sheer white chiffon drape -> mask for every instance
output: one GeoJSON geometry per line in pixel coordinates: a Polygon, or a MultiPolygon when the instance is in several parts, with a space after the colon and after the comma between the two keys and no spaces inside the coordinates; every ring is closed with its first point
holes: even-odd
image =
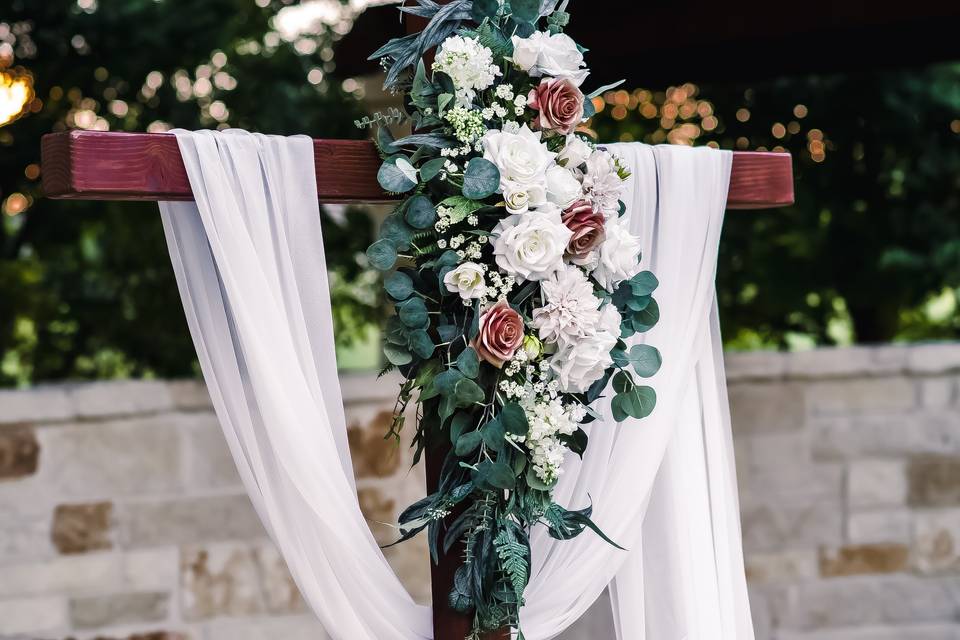
{"type": "MultiPolygon", "coordinates": [[[[252,502],[288,564],[302,594],[332,637],[338,640],[406,640],[432,637],[429,609],[415,605],[392,572],[369,531],[357,503],[335,364],[330,307],[310,138],[285,138],[237,132],[176,132],[196,202],[160,204],[164,227],[188,323],[219,420],[252,502]]],[[[579,508],[593,501],[597,523],[629,552],[618,551],[588,532],[572,541],[558,542],[538,531],[533,538],[533,571],[522,619],[527,638],[545,640],[561,633],[610,585],[619,640],[753,640],[740,545],[738,504],[713,282],[731,159],[724,151],[612,144],[633,172],[625,199],[633,228],[645,241],[644,265],[659,276],[660,324],[643,338],[662,350],[665,365],[653,380],[660,399],[655,413],[646,420],[618,425],[607,419],[590,424],[590,446],[583,461],[572,458],[557,490],[558,502],[579,508]]]]}

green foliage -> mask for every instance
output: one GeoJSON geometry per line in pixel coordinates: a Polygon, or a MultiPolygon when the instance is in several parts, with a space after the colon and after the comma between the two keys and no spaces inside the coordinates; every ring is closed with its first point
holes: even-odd
{"type": "Polygon", "coordinates": [[[714,142],[727,149],[772,149],[779,146],[793,153],[797,204],[772,210],[727,213],[718,262],[718,299],[726,343],[737,348],[777,347],[900,340],[953,339],[960,337],[960,201],[957,197],[960,168],[960,135],[950,127],[960,116],[960,66],[957,62],[914,68],[789,77],[751,83],[684,85],[665,92],[634,90],[621,111],[609,103],[591,122],[600,140],[684,141],[690,125],[702,128],[695,144],[714,142]],[[661,120],[662,110],[679,89],[697,106],[687,117],[661,120]]]}
{"type": "MultiPolygon", "coordinates": [[[[281,1],[262,9],[248,0],[98,2],[96,10],[84,11],[74,2],[38,2],[15,0],[5,3],[0,19],[6,25],[17,24],[14,65],[23,65],[34,77],[38,110],[0,128],[0,199],[17,192],[29,198],[26,212],[0,219],[0,386],[59,379],[128,376],[187,376],[196,374],[195,355],[183,315],[155,203],[56,201],[43,199],[35,172],[42,134],[63,130],[88,111],[114,131],[145,131],[154,122],[191,129],[220,126],[214,114],[224,116],[223,125],[280,134],[309,134],[316,137],[347,138],[364,136],[351,123],[362,115],[356,102],[331,81],[314,86],[305,80],[310,69],[325,67],[320,53],[333,41],[329,30],[316,35],[317,53],[303,56],[284,40],[266,49],[262,42],[281,1]],[[217,100],[225,106],[224,114],[211,107],[217,100]]],[[[367,328],[381,318],[381,305],[371,293],[375,278],[354,260],[370,242],[370,220],[352,210],[335,218],[324,212],[326,256],[330,265],[336,336],[341,344],[365,335],[367,328]]]]}

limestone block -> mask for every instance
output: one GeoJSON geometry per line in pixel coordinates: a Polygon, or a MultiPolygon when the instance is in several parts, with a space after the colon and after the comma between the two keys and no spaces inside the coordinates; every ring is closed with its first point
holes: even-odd
{"type": "Polygon", "coordinates": [[[173,401],[167,384],[162,381],[140,380],[138,381],[115,381],[93,382],[67,386],[66,390],[75,414],[80,417],[89,418],[151,413],[172,410],[173,401]]]}
{"type": "Polygon", "coordinates": [[[65,599],[58,597],[38,597],[36,598],[20,598],[0,600],[0,636],[23,634],[33,638],[38,636],[47,637],[52,633],[63,631],[68,626],[69,622],[67,603],[65,599]]]}
{"type": "Polygon", "coordinates": [[[905,571],[908,567],[909,549],[906,544],[888,543],[848,545],[837,548],[821,547],[819,560],[820,570],[820,575],[824,577],[833,577],[866,574],[872,574],[893,573],[905,571]]]}
{"type": "Polygon", "coordinates": [[[392,410],[381,410],[370,418],[356,418],[356,411],[348,413],[348,437],[355,474],[357,478],[376,477],[389,477],[401,468],[402,452],[398,444],[391,440],[385,440],[384,435],[388,432],[393,416],[392,410]]]}
{"type": "Polygon", "coordinates": [[[756,379],[775,379],[783,376],[786,370],[786,364],[790,354],[774,351],[753,351],[751,352],[728,352],[724,354],[725,373],[728,381],[736,381],[756,379]]]}
{"type": "Polygon", "coordinates": [[[775,603],[775,616],[783,628],[798,631],[811,631],[838,627],[877,626],[933,622],[954,622],[960,612],[960,591],[955,578],[925,578],[901,574],[844,577],[794,585],[790,597],[775,603]]]}
{"type": "Polygon", "coordinates": [[[61,554],[70,554],[109,549],[113,547],[114,522],[113,517],[113,504],[109,502],[98,502],[94,503],[68,504],[58,505],[54,511],[51,536],[54,545],[61,554]]]}
{"type": "Polygon", "coordinates": [[[262,640],[266,639],[287,640],[328,640],[329,638],[319,621],[311,615],[268,617],[235,619],[225,618],[210,621],[198,626],[204,640],[262,640]]]}
{"type": "Polygon", "coordinates": [[[73,409],[66,392],[62,386],[39,386],[30,389],[18,390],[0,390],[0,424],[61,421],[74,417],[73,409]]]}
{"type": "Polygon", "coordinates": [[[951,406],[957,402],[957,382],[955,378],[951,377],[939,376],[921,380],[921,390],[922,404],[925,408],[932,409],[944,409],[951,406]]]}
{"type": "Polygon", "coordinates": [[[212,410],[212,405],[207,388],[202,380],[173,380],[167,382],[169,395],[175,409],[183,411],[193,411],[212,410]]]}
{"type": "Polygon", "coordinates": [[[126,592],[106,595],[88,596],[71,598],[69,605],[71,622],[76,628],[88,629],[101,627],[164,621],[169,616],[170,598],[169,593],[159,592],[126,592]]]}
{"type": "Polygon", "coordinates": [[[889,459],[853,460],[849,466],[847,477],[847,499],[850,506],[856,508],[897,506],[905,503],[907,494],[907,481],[906,464],[903,460],[889,459]]]}
{"type": "Polygon", "coordinates": [[[802,384],[794,383],[736,383],[729,387],[729,395],[732,425],[736,435],[772,432],[793,431],[801,429],[804,423],[804,388],[802,384]]]}
{"type": "Polygon", "coordinates": [[[11,565],[0,568],[0,598],[9,598],[23,596],[44,596],[62,594],[74,594],[94,590],[107,590],[115,588],[123,582],[122,559],[120,555],[111,553],[96,553],[73,556],[66,556],[43,561],[11,565]]]}
{"type": "Polygon", "coordinates": [[[744,547],[748,553],[777,551],[784,549],[815,548],[820,545],[835,545],[841,543],[843,531],[843,522],[842,513],[836,504],[824,502],[802,505],[777,504],[773,502],[764,503],[742,504],[741,513],[744,547]]]}
{"type": "Polygon", "coordinates": [[[135,591],[173,591],[179,583],[179,577],[180,551],[178,547],[169,546],[128,551],[124,552],[122,558],[122,572],[123,584],[128,588],[135,591]]]}
{"type": "Polygon", "coordinates": [[[246,495],[228,495],[145,502],[135,502],[118,505],[118,515],[121,544],[128,548],[135,548],[200,543],[208,541],[231,539],[260,539],[266,534],[246,495]]]}
{"type": "Polygon", "coordinates": [[[914,521],[914,563],[917,570],[923,573],[933,573],[960,570],[960,509],[955,509],[920,511],[916,513],[914,521]]]}
{"type": "Polygon", "coordinates": [[[793,582],[802,580],[815,579],[818,575],[818,560],[817,553],[813,550],[786,550],[777,552],[748,554],[745,558],[745,569],[748,582],[756,584],[778,582],[793,582]]]}
{"type": "Polygon", "coordinates": [[[883,362],[876,362],[874,348],[857,346],[844,348],[824,348],[790,353],[786,366],[786,372],[789,377],[815,378],[834,377],[873,376],[899,369],[890,359],[883,362]]]}
{"type": "Polygon", "coordinates": [[[814,460],[830,460],[861,457],[882,457],[918,454],[960,455],[960,433],[954,416],[916,412],[902,416],[872,416],[812,418],[809,425],[812,450],[814,460]]]}
{"type": "Polygon", "coordinates": [[[938,456],[929,455],[915,457],[910,460],[908,471],[909,483],[909,503],[913,506],[930,506],[934,507],[953,506],[960,506],[960,456],[938,456]]]}
{"type": "Polygon", "coordinates": [[[914,380],[901,376],[894,376],[871,379],[843,380],[811,383],[807,389],[806,397],[808,409],[813,415],[888,414],[892,412],[903,412],[913,409],[918,401],[914,380]]]}
{"type": "Polygon", "coordinates": [[[238,491],[242,491],[242,482],[220,426],[214,413],[197,413],[195,414],[178,414],[177,421],[183,433],[183,464],[185,476],[185,486],[194,491],[200,490],[234,488],[238,491]]]}
{"type": "Polygon", "coordinates": [[[960,369],[960,344],[952,343],[932,343],[934,344],[915,345],[910,348],[908,368],[911,372],[922,373],[940,373],[960,369]]]}
{"type": "Polygon", "coordinates": [[[38,474],[46,490],[59,498],[137,495],[178,492],[181,488],[181,450],[179,433],[172,423],[176,419],[171,414],[139,418],[115,420],[102,423],[81,423],[38,429],[38,437],[44,453],[38,474]]]}
{"type": "Polygon", "coordinates": [[[182,551],[181,574],[181,609],[185,618],[192,621],[203,620],[219,616],[245,616],[267,614],[286,615],[305,612],[306,607],[281,555],[268,541],[258,541],[249,543],[217,543],[200,546],[187,546],[182,551]]]}
{"type": "MultiPolygon", "coordinates": [[[[56,552],[51,541],[50,530],[51,506],[43,501],[32,496],[26,488],[22,489],[18,486],[15,491],[13,485],[33,484],[33,480],[14,483],[0,483],[0,566],[9,563],[19,564],[25,562],[54,556],[56,552]]],[[[0,577],[3,571],[0,567],[0,577]]]]}
{"type": "Polygon", "coordinates": [[[384,545],[396,539],[397,535],[396,529],[390,525],[395,523],[397,512],[397,504],[395,500],[387,495],[378,487],[360,487],[357,493],[361,510],[377,540],[378,544],[384,545]]]}
{"type": "Polygon", "coordinates": [[[851,513],[847,520],[847,541],[852,544],[899,543],[909,544],[912,539],[912,513],[906,509],[884,509],[851,513]]]}
{"type": "Polygon", "coordinates": [[[894,627],[888,626],[879,627],[875,626],[826,630],[807,633],[782,632],[777,635],[777,640],[960,640],[960,625],[951,623],[936,623],[930,624],[899,626],[894,627]]]}
{"type": "Polygon", "coordinates": [[[20,478],[34,474],[37,470],[40,453],[40,447],[35,435],[34,430],[30,425],[24,424],[4,427],[0,427],[0,481],[20,478]]]}

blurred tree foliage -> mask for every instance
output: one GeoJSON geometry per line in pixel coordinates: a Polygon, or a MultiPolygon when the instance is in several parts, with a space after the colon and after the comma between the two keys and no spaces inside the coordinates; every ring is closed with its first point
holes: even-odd
{"type": "Polygon", "coordinates": [[[680,85],[663,92],[617,91],[606,94],[602,112],[591,123],[601,140],[640,140],[648,142],[708,143],[729,149],[786,149],[795,156],[796,205],[779,210],[728,212],[719,261],[718,285],[723,327],[728,344],[738,347],[780,346],[960,337],[957,300],[960,283],[960,64],[941,64],[925,68],[787,78],[747,85],[680,85]]]}
{"type": "MultiPolygon", "coordinates": [[[[0,69],[23,67],[33,75],[36,99],[26,115],[0,129],[0,193],[5,211],[0,226],[0,386],[37,380],[151,375],[170,376],[190,375],[195,358],[175,286],[155,203],[56,202],[39,198],[39,142],[42,134],[74,127],[135,131],[230,126],[281,134],[304,133],[319,137],[362,137],[352,123],[360,111],[356,101],[326,76],[333,68],[331,43],[346,25],[314,23],[306,33],[278,34],[275,17],[288,3],[271,0],[149,0],[49,2],[2,0],[0,4],[0,69]]],[[[369,242],[371,222],[363,213],[349,210],[327,225],[327,261],[337,266],[332,278],[341,338],[349,339],[359,317],[371,318],[371,299],[357,294],[354,283],[365,274],[354,258],[369,242]]]]}

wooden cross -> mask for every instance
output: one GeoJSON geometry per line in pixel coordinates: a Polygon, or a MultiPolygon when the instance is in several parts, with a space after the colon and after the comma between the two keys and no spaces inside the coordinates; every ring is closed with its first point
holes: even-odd
{"type": "MultiPolygon", "coordinates": [[[[46,197],[79,200],[192,200],[192,192],[174,134],[149,134],[75,130],[45,135],[41,147],[42,184],[46,197]]],[[[366,203],[387,202],[393,199],[378,185],[377,174],[381,161],[373,144],[367,141],[331,140],[314,140],[316,178],[319,201],[327,203],[366,203]]],[[[789,153],[755,152],[734,152],[727,206],[731,209],[753,209],[785,206],[793,203],[794,193],[791,157],[789,153]]],[[[431,567],[435,640],[463,640],[469,632],[472,617],[455,612],[447,606],[447,599],[461,555],[456,547],[442,557],[439,564],[431,567]]],[[[429,447],[426,458],[428,491],[435,491],[445,452],[442,447],[429,447]]],[[[488,637],[507,640],[510,634],[506,631],[488,637]]]]}
{"type": "MultiPolygon", "coordinates": [[[[42,185],[46,197],[81,200],[143,200],[152,201],[193,200],[192,192],[175,135],[74,130],[43,136],[41,151],[42,185]]],[[[394,200],[378,185],[377,174],[381,160],[373,144],[368,141],[338,140],[313,140],[318,199],[323,203],[376,203],[394,200]]],[[[790,153],[758,152],[734,152],[727,204],[728,209],[756,209],[785,206],[793,203],[794,187],[790,153]]],[[[441,555],[439,563],[431,566],[434,640],[464,640],[471,628],[472,616],[453,611],[447,604],[456,569],[462,562],[463,549],[455,544],[449,554],[441,555]]],[[[437,490],[439,473],[450,445],[432,443],[425,457],[428,493],[437,490]]],[[[485,636],[485,640],[510,640],[509,628],[485,636]]],[[[426,23],[414,17],[408,21],[408,32],[420,31],[426,23]]]]}

